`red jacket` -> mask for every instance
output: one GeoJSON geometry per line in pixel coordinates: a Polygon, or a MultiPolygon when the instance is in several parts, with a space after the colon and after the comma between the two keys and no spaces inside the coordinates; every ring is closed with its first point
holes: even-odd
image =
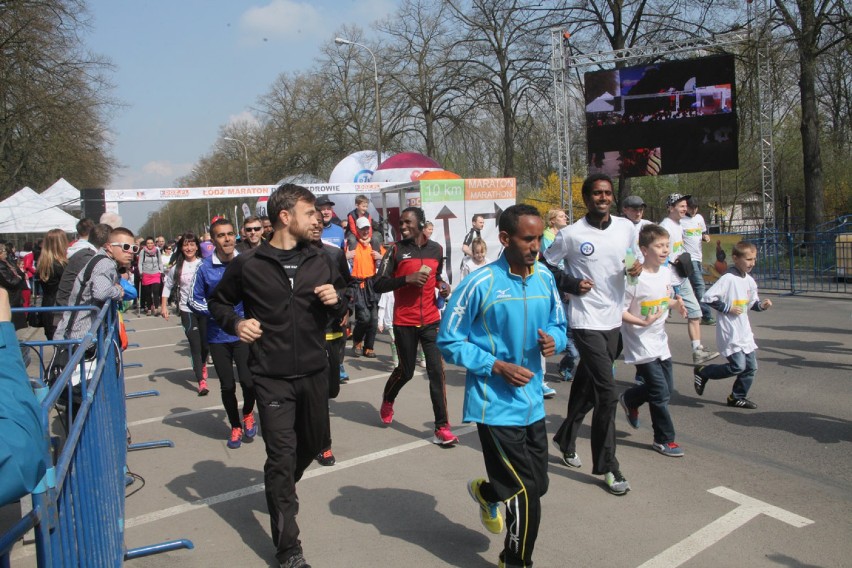
{"type": "Polygon", "coordinates": [[[438,282],[442,282],[443,258],[443,247],[430,239],[421,247],[416,244],[413,239],[405,239],[392,245],[383,258],[382,263],[373,285],[374,291],[378,293],[393,291],[395,296],[394,325],[409,326],[426,326],[440,321],[440,315],[435,300],[435,293],[438,282]],[[431,266],[431,271],[425,285],[421,287],[405,284],[405,276],[420,270],[423,265],[431,266]]]}

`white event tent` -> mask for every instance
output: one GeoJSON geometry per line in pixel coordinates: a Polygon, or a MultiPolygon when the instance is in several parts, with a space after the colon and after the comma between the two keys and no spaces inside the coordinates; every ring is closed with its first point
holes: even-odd
{"type": "Polygon", "coordinates": [[[80,191],[62,177],[52,185],[41,193],[40,197],[47,201],[51,204],[67,212],[79,211],[81,207],[80,201],[81,197],[80,191]]]}
{"type": "Polygon", "coordinates": [[[8,234],[17,233],[44,233],[56,227],[70,233],[75,232],[78,219],[54,206],[29,187],[25,187],[0,203],[0,233],[8,234]]]}

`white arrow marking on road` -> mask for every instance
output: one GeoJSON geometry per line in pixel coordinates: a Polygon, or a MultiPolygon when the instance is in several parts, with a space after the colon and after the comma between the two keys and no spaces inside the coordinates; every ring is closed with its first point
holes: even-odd
{"type": "Polygon", "coordinates": [[[814,521],[721,486],[708,490],[708,492],[739,504],[739,506],[643,564],[638,568],[675,568],[697,555],[761,514],[769,516],[797,528],[801,528],[814,523],[814,521]]]}

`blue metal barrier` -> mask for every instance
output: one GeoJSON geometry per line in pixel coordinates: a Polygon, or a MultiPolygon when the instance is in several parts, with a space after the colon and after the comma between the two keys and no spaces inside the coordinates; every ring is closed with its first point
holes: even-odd
{"type": "Polygon", "coordinates": [[[768,230],[752,233],[739,233],[743,239],[755,243],[758,248],[757,261],[752,273],[760,289],[784,291],[790,294],[813,293],[850,293],[852,289],[849,283],[852,278],[852,259],[852,238],[848,232],[852,225],[844,221],[832,230],[807,233],[803,232],[789,233],[768,230]]]}
{"type": "MultiPolygon", "coordinates": [[[[127,451],[125,391],[122,358],[116,331],[116,309],[111,303],[100,310],[90,331],[80,340],[23,342],[37,347],[42,362],[45,346],[67,346],[72,350],[66,367],[49,390],[44,385],[44,371],[39,371],[37,395],[42,399],[42,420],[45,432],[50,432],[50,420],[53,410],[64,405],[67,436],[55,461],[52,455],[50,434],[46,434],[44,445],[48,463],[54,464],[32,496],[33,509],[5,534],[0,536],[0,567],[10,566],[10,550],[28,530],[35,529],[35,549],[38,567],[101,566],[121,566],[125,559],[181,548],[193,548],[191,541],[179,540],[127,551],[124,544],[125,474],[127,451]],[[96,358],[88,365],[84,358],[87,347],[97,345],[96,358]],[[79,370],[80,382],[79,389],[72,385],[74,370],[79,370]]],[[[57,311],[63,308],[39,308],[38,311],[57,311]]],[[[90,306],[69,309],[97,310],[90,306]]]]}

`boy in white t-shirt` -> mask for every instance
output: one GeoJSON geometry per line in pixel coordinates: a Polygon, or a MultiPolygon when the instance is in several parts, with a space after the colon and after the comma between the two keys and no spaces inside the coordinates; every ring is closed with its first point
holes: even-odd
{"type": "Polygon", "coordinates": [[[673,387],[672,363],[665,326],[669,311],[676,308],[686,318],[686,309],[679,296],[673,296],[670,268],[664,265],[668,258],[670,245],[668,231],[658,225],[646,224],[639,233],[639,245],[644,258],[643,269],[635,284],[628,284],[625,293],[621,332],[624,346],[623,354],[626,363],[636,365],[638,375],[643,381],[621,394],[619,401],[626,414],[629,425],[636,430],[639,426],[639,407],[647,402],[649,406],[654,436],[652,448],[662,454],[671,457],[683,457],[683,451],[675,441],[675,432],[668,405],[673,387]]]}
{"type": "Polygon", "coordinates": [[[747,314],[748,310],[763,311],[773,306],[771,300],[760,301],[755,280],[749,274],[755,265],[757,252],[756,245],[742,240],[733,247],[733,265],[705,294],[701,300],[719,312],[716,331],[718,347],[729,363],[694,367],[694,387],[697,394],[702,397],[708,381],[737,376],[727,401],[727,406],[754,410],[758,406],[747,398],[757,368],[756,351],[757,347],[747,314]]]}
{"type": "Polygon", "coordinates": [[[692,196],[673,193],[668,196],[666,203],[668,210],[668,216],[659,223],[670,235],[670,247],[669,264],[672,269],[672,285],[676,294],[680,295],[687,310],[688,316],[688,335],[691,342],[693,365],[699,365],[718,357],[719,353],[707,350],[701,343],[700,321],[702,314],[698,298],[696,297],[689,279],[677,271],[682,270],[687,274],[691,272],[693,267],[691,262],[684,262],[686,257],[682,257],[684,250],[683,226],[680,221],[686,217],[687,207],[687,200],[692,196]]]}

